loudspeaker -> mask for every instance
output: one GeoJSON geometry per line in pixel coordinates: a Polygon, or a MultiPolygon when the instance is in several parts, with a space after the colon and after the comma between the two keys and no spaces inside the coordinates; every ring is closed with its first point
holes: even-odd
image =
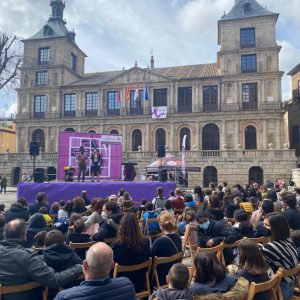
{"type": "Polygon", "coordinates": [[[41,168],[36,168],[34,171],[34,182],[39,183],[43,183],[45,178],[45,169],[41,168]]]}
{"type": "Polygon", "coordinates": [[[39,143],[37,142],[30,142],[29,150],[29,154],[32,156],[38,156],[39,154],[39,143]]]}
{"type": "Polygon", "coordinates": [[[168,174],[166,169],[159,169],[158,178],[158,179],[160,182],[164,182],[168,180],[168,174]]]}
{"type": "Polygon", "coordinates": [[[165,145],[158,145],[157,148],[157,156],[161,158],[164,157],[165,157],[165,145]]]}

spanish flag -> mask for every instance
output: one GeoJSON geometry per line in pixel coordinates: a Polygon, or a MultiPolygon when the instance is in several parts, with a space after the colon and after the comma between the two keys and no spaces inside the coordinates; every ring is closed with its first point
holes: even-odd
{"type": "Polygon", "coordinates": [[[125,98],[126,100],[130,100],[130,85],[128,84],[126,88],[125,94],[125,98]]]}

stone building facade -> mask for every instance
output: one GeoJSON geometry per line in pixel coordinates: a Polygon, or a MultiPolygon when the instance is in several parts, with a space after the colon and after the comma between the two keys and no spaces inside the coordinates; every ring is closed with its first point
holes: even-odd
{"type": "Polygon", "coordinates": [[[0,153],[8,153],[10,152],[15,153],[16,151],[16,125],[14,121],[10,120],[7,120],[3,119],[5,120],[0,120],[0,153]]]}
{"type": "Polygon", "coordinates": [[[51,0],[52,15],[46,24],[38,33],[24,41],[24,63],[22,68],[21,83],[18,94],[17,135],[17,151],[21,153],[28,152],[29,141],[38,141],[44,153],[58,153],[58,135],[60,131],[90,132],[119,134],[123,135],[123,159],[137,161],[140,174],[147,163],[155,159],[157,146],[165,145],[167,151],[178,155],[181,150],[182,136],[187,135],[187,159],[201,167],[203,172],[193,177],[192,183],[196,182],[205,185],[210,181],[228,181],[229,183],[274,180],[280,177],[287,179],[295,165],[295,158],[293,151],[289,150],[287,131],[283,117],[283,109],[281,100],[281,79],[283,72],[279,71],[278,59],[280,48],[276,42],[276,25],[278,14],[269,11],[254,0],[237,0],[229,13],[222,16],[218,23],[218,43],[221,49],[217,54],[217,62],[213,64],[191,65],[174,67],[156,68],[152,56],[149,68],[140,68],[136,63],[131,69],[84,74],[85,53],[75,43],[75,33],[68,31],[63,17],[64,3],[60,0],[51,0]],[[160,106],[167,107],[167,117],[163,119],[152,119],[151,108],[160,106]],[[145,101],[143,93],[148,86],[149,99],[145,101]],[[136,88],[139,92],[139,96],[135,97],[136,88]]]}

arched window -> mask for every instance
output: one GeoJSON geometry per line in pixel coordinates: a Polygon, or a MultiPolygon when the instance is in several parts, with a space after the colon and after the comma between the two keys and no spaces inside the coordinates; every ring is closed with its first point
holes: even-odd
{"type": "Polygon", "coordinates": [[[67,128],[63,131],[68,132],[75,132],[77,131],[73,128],[67,128]]]}
{"type": "Polygon", "coordinates": [[[260,167],[256,166],[249,168],[249,184],[251,184],[255,182],[259,184],[257,185],[262,185],[264,181],[263,178],[263,169],[260,167]]]}
{"type": "Polygon", "coordinates": [[[95,134],[96,134],[96,131],[94,130],[89,130],[88,133],[95,134]]]}
{"type": "Polygon", "coordinates": [[[216,184],[218,183],[217,173],[217,169],[215,167],[211,166],[208,166],[204,168],[204,174],[203,183],[204,187],[208,187],[210,182],[212,182],[216,184]]]}
{"type": "Polygon", "coordinates": [[[135,129],[132,133],[132,151],[136,151],[140,150],[137,148],[140,146],[142,146],[142,134],[141,130],[137,129],[135,129]]]}
{"type": "Polygon", "coordinates": [[[218,150],[220,149],[219,134],[219,128],[214,124],[208,124],[203,128],[202,135],[202,149],[205,150],[218,150]]]}
{"type": "Polygon", "coordinates": [[[42,151],[45,151],[45,135],[44,131],[40,129],[36,129],[33,133],[32,136],[32,140],[33,142],[37,142],[39,143],[39,147],[42,148],[42,151]]]}
{"type": "Polygon", "coordinates": [[[119,131],[115,129],[114,129],[112,130],[111,130],[109,134],[114,135],[119,135],[119,131]]]}
{"type": "Polygon", "coordinates": [[[182,128],[180,131],[180,142],[179,140],[180,146],[180,150],[182,150],[182,144],[183,138],[186,134],[187,138],[186,136],[185,150],[191,150],[190,137],[190,129],[188,128],[182,128]]]}
{"type": "Polygon", "coordinates": [[[257,149],[257,143],[256,132],[256,128],[254,126],[250,125],[245,128],[245,149],[248,150],[253,149],[257,149]]]}
{"type": "Polygon", "coordinates": [[[158,145],[164,145],[165,147],[166,143],[166,133],[164,129],[160,128],[158,130],[157,128],[156,135],[156,140],[155,149],[157,149],[158,145]]]}

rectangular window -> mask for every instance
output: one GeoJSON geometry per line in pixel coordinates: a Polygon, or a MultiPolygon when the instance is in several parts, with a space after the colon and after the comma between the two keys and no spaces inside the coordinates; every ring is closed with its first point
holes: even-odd
{"type": "Polygon", "coordinates": [[[77,95],[74,93],[70,94],[65,94],[64,97],[64,116],[76,116],[76,109],[77,103],[76,105],[77,99],[77,95]]]}
{"type": "Polygon", "coordinates": [[[71,68],[75,71],[76,71],[77,63],[77,56],[72,53],[71,54],[71,68]]]}
{"type": "Polygon", "coordinates": [[[120,104],[118,100],[118,91],[108,91],[107,94],[107,114],[110,115],[120,115],[120,104]]]}
{"type": "Polygon", "coordinates": [[[45,117],[46,105],[46,96],[44,95],[36,95],[38,96],[34,96],[34,117],[37,118],[43,118],[45,117]]]}
{"type": "Polygon", "coordinates": [[[257,65],[256,54],[252,54],[250,55],[242,55],[241,58],[241,72],[244,73],[256,72],[257,70],[257,65]]]}
{"type": "Polygon", "coordinates": [[[218,111],[218,87],[217,85],[214,85],[210,86],[203,86],[203,111],[218,111]]]}
{"type": "Polygon", "coordinates": [[[40,71],[42,72],[37,72],[36,75],[36,85],[39,86],[47,86],[48,84],[48,72],[46,71],[40,71]]]}
{"type": "Polygon", "coordinates": [[[90,92],[92,93],[86,93],[86,104],[85,115],[88,116],[97,116],[98,114],[98,93],[94,92],[90,92]]]}
{"type": "Polygon", "coordinates": [[[187,113],[192,112],[192,87],[181,87],[179,88],[178,89],[178,112],[181,113],[187,113]]]}
{"type": "Polygon", "coordinates": [[[257,110],[258,108],[258,98],[257,83],[244,83],[246,84],[242,84],[242,109],[245,110],[257,110]]]}
{"type": "Polygon", "coordinates": [[[292,146],[294,146],[294,147],[298,144],[300,140],[299,131],[299,127],[297,124],[296,126],[292,126],[292,131],[291,138],[292,146]]]}
{"type": "Polygon", "coordinates": [[[46,48],[40,48],[39,51],[39,64],[48,64],[50,61],[50,48],[48,47],[46,48]]]}
{"type": "Polygon", "coordinates": [[[137,99],[136,100],[134,99],[135,91],[136,90],[131,90],[130,93],[130,114],[133,115],[142,115],[143,113],[143,101],[144,103],[143,94],[143,90],[139,90],[139,95],[137,99]]]}
{"type": "Polygon", "coordinates": [[[242,28],[244,29],[240,29],[240,44],[241,48],[254,48],[255,46],[255,28],[242,28]]]}
{"type": "Polygon", "coordinates": [[[154,89],[153,92],[153,106],[167,106],[167,88],[163,88],[165,89],[154,89]]]}

